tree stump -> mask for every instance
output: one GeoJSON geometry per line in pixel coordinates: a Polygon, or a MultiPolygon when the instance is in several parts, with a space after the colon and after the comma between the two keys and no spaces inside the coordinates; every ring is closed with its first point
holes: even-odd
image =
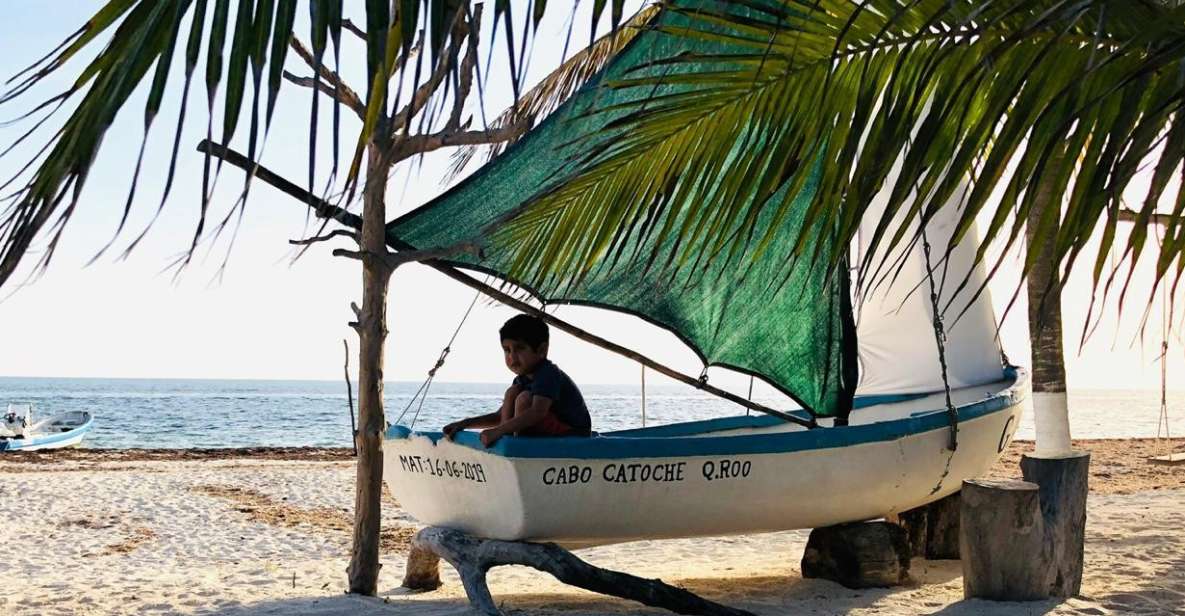
{"type": "Polygon", "coordinates": [[[710,616],[755,616],[749,612],[708,601],[686,590],[668,585],[659,580],[649,580],[592,566],[555,544],[491,540],[478,538],[452,529],[429,527],[418,532],[413,539],[413,555],[409,557],[409,571],[416,550],[422,551],[416,566],[430,562],[424,553],[436,556],[433,566],[441,557],[457,569],[472,608],[478,613],[488,616],[502,616],[489,590],[485,579],[488,570],[499,565],[524,565],[549,573],[564,583],[599,593],[637,601],[649,606],[658,607],[682,614],[710,616]]]}
{"type": "Polygon", "coordinates": [[[1023,601],[1043,599],[1049,596],[1050,577],[1038,485],[1022,481],[996,481],[979,479],[964,481],[961,494],[960,547],[965,598],[980,598],[1005,601],[1023,601]]]}
{"type": "Polygon", "coordinates": [[[926,559],[933,560],[956,560],[960,558],[959,537],[960,531],[961,503],[960,494],[955,493],[925,506],[926,512],[925,548],[923,553],[926,559]]]}
{"type": "Polygon", "coordinates": [[[438,589],[442,584],[440,579],[439,568],[440,557],[430,550],[424,548],[413,543],[408,556],[402,587],[412,590],[423,591],[430,591],[438,589]]]}
{"type": "Polygon", "coordinates": [[[867,522],[812,529],[801,563],[803,577],[829,579],[850,588],[887,587],[900,585],[908,580],[911,552],[906,531],[900,526],[886,522],[867,522]]]}
{"type": "Polygon", "coordinates": [[[1053,577],[1049,590],[1052,596],[1071,597],[1080,593],[1083,570],[1085,526],[1090,454],[1086,452],[1074,452],[1060,456],[1046,457],[1023,456],[1020,463],[1024,479],[1039,486],[1040,504],[1044,527],[1045,542],[1053,577]]]}

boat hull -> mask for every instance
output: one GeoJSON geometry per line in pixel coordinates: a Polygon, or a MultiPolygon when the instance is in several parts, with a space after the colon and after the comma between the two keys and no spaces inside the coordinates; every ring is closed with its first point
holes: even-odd
{"type": "MultiPolygon", "coordinates": [[[[395,425],[384,442],[385,476],[397,502],[420,522],[498,539],[552,541],[575,547],[647,539],[751,533],[817,527],[877,518],[931,502],[959,490],[963,479],[984,474],[1008,444],[1028,403],[1027,379],[1019,379],[1009,387],[975,403],[961,406],[957,450],[949,451],[950,431],[943,414],[930,413],[867,425],[796,432],[765,433],[761,425],[728,431],[724,437],[704,433],[662,437],[662,430],[635,431],[591,439],[536,439],[528,445],[511,442],[487,451],[472,443],[471,433],[451,442],[434,433],[415,433],[395,425]]],[[[688,431],[675,425],[666,432],[688,431]]]]}

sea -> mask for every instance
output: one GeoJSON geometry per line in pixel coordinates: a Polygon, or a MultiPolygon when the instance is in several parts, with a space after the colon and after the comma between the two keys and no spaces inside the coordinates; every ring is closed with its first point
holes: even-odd
{"type": "MultiPolygon", "coordinates": [[[[83,443],[87,448],[146,448],[351,447],[350,405],[344,381],[59,378],[0,377],[0,411],[10,402],[31,402],[37,415],[76,410],[90,411],[96,417],[93,431],[83,443]]],[[[1077,438],[1157,437],[1161,393],[1147,390],[1077,390],[1070,393],[1072,434],[1077,438]]],[[[435,430],[449,421],[497,409],[506,384],[470,383],[433,383],[426,396],[413,399],[421,383],[394,382],[384,385],[388,420],[435,430]]],[[[657,425],[744,413],[740,407],[685,386],[650,385],[645,398],[645,425],[657,425]]],[[[638,384],[581,386],[594,420],[594,429],[602,432],[643,426],[642,397],[638,384]]],[[[1185,436],[1185,391],[1169,391],[1168,403],[1169,427],[1173,436],[1185,436]]],[[[1033,439],[1033,418],[1025,417],[1016,437],[1020,439],[1033,439]]]]}

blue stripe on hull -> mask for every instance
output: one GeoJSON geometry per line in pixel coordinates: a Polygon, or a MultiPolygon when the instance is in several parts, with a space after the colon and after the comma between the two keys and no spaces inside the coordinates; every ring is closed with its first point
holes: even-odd
{"type": "MultiPolygon", "coordinates": [[[[460,432],[454,441],[458,444],[504,457],[513,458],[608,459],[777,453],[843,447],[897,439],[934,430],[947,429],[949,421],[945,410],[935,410],[900,419],[861,425],[769,434],[709,437],[691,436],[715,431],[752,427],[764,427],[778,424],[782,421],[773,417],[731,417],[610,433],[593,437],[503,437],[492,448],[484,449],[477,432],[460,432]]],[[[1024,399],[1028,374],[1019,368],[1007,368],[1005,376],[1012,381],[1003,391],[981,401],[957,408],[960,421],[966,421],[1011,408],[1024,399]]],[[[406,439],[413,435],[429,437],[434,442],[444,437],[441,432],[414,432],[405,426],[393,425],[387,429],[385,436],[388,440],[406,439]]],[[[911,398],[891,396],[870,404],[890,403],[911,398]]]]}

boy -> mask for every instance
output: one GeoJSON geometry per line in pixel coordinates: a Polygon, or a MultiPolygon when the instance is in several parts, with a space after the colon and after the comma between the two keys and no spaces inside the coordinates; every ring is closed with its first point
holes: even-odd
{"type": "Polygon", "coordinates": [[[590,434],[591,420],[582,395],[570,377],[547,358],[549,335],[548,326],[539,318],[520,313],[506,322],[499,331],[506,366],[516,375],[498,411],[457,421],[444,426],[443,433],[450,440],[461,430],[472,427],[485,428],[480,435],[481,443],[488,448],[504,435],[555,436],[586,436],[590,434]]]}

